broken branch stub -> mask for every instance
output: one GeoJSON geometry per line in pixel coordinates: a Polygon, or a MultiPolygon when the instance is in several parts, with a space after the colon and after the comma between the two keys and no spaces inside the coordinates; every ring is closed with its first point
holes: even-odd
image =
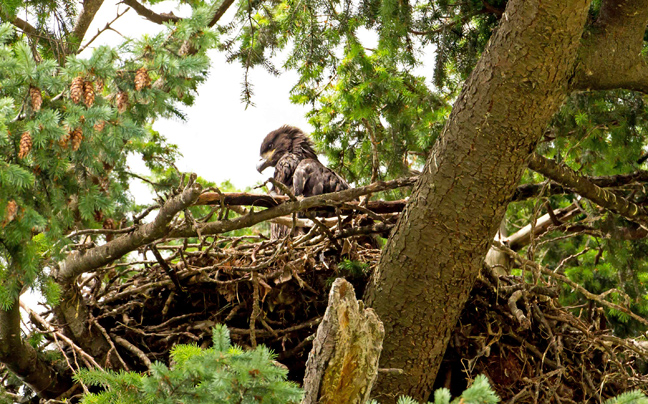
{"type": "Polygon", "coordinates": [[[384,327],[373,310],[364,306],[363,302],[356,299],[353,286],[341,277],[334,282],[329,295],[329,303],[322,321],[318,328],[307,363],[303,386],[306,394],[301,404],[332,404],[336,403],[359,404],[367,402],[377,374],[379,361],[384,335],[384,327]]]}

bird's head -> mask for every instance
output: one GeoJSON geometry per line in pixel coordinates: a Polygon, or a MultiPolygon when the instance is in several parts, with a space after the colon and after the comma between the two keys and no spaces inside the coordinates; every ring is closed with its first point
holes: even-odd
{"type": "Polygon", "coordinates": [[[285,125],[271,132],[266,136],[262,143],[260,150],[261,159],[257,166],[257,170],[261,172],[269,167],[274,167],[281,158],[287,153],[291,153],[296,155],[301,158],[310,158],[317,159],[312,143],[308,137],[299,129],[295,127],[285,125]]]}

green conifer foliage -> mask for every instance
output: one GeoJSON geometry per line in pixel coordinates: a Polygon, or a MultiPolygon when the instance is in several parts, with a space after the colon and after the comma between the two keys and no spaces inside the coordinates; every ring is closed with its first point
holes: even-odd
{"type": "Polygon", "coordinates": [[[231,344],[227,327],[218,324],[213,331],[213,347],[203,350],[194,345],[176,345],[171,354],[173,364],[170,368],[160,363],[153,364],[149,375],[143,375],[135,372],[91,371],[84,370],[77,375],[77,380],[91,385],[104,387],[105,391],[95,394],[87,394],[82,401],[85,404],[99,404],[118,403],[122,404],[157,403],[256,403],[283,404],[298,403],[303,393],[295,384],[286,380],[287,370],[276,366],[273,361],[275,355],[264,346],[260,346],[253,350],[244,350],[231,344]]]}
{"type": "Polygon", "coordinates": [[[164,137],[150,128],[152,121],[159,117],[182,117],[178,106],[193,103],[198,86],[206,77],[210,62],[205,52],[217,45],[217,34],[207,27],[214,15],[214,4],[203,2],[194,2],[191,16],[168,26],[158,34],[125,41],[118,47],[99,46],[87,57],[78,57],[77,52],[83,45],[70,35],[77,6],[63,2],[35,2],[24,5],[4,2],[0,7],[0,19],[12,21],[21,10],[37,17],[34,29],[47,35],[52,41],[36,41],[34,37],[18,33],[10,23],[0,24],[0,308],[11,308],[22,288],[37,286],[54,304],[58,294],[55,283],[47,276],[60,258],[68,252],[66,233],[78,228],[100,228],[108,218],[117,223],[127,219],[133,207],[128,191],[129,172],[125,159],[132,154],[141,155],[148,167],[163,178],[173,179],[167,170],[174,162],[177,152],[176,147],[166,144],[164,137]],[[57,11],[58,19],[48,18],[48,13],[57,11]]]}

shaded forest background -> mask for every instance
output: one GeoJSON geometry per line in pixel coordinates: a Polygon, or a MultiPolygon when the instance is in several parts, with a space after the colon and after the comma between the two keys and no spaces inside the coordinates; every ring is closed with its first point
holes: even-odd
{"type": "MultiPolygon", "coordinates": [[[[268,343],[289,366],[289,377],[299,382],[312,337],[326,307],[327,289],[335,277],[344,276],[355,284],[359,297],[380,261],[380,252],[363,242],[362,236],[373,232],[387,241],[435,143],[446,127],[453,106],[505,14],[506,1],[354,2],[304,1],[186,1],[193,13],[188,17],[153,11],[154,2],[122,1],[143,17],[166,27],[160,34],[128,39],[118,47],[97,46],[88,59],[76,55],[95,39],[87,29],[103,1],[5,1],[0,7],[0,282],[0,360],[4,364],[2,384],[10,401],[77,396],[84,391],[70,376],[83,367],[146,370],[154,360],[169,361],[168,351],[176,343],[210,344],[211,326],[226,322],[236,343],[250,347],[268,343]],[[285,69],[297,70],[300,76],[291,93],[291,102],[309,106],[314,141],[331,166],[357,188],[333,196],[292,201],[275,206],[230,202],[221,194],[235,191],[177,171],[173,164],[180,151],[150,126],[156,118],[182,116],[182,106],[193,104],[209,71],[208,50],[222,51],[245,72],[260,67],[276,74],[285,69]],[[325,205],[336,213],[328,231],[311,222],[314,231],[297,239],[267,240],[268,220],[292,224],[292,213],[325,205]],[[160,199],[154,206],[138,206],[128,192],[131,181],[143,177],[129,170],[126,158],[140,156],[152,173],[144,179],[160,199]],[[19,312],[21,294],[31,288],[45,299],[43,313],[19,312]],[[426,78],[413,74],[423,49],[435,48],[435,65],[426,78]],[[367,195],[399,206],[383,210],[351,202],[367,195]],[[357,37],[361,29],[377,33],[377,47],[368,50],[357,37]],[[279,49],[289,52],[285,65],[277,66],[273,57],[279,49]],[[232,20],[222,21],[226,11],[234,8],[232,20]]],[[[645,386],[648,249],[646,225],[648,114],[641,82],[623,89],[605,85],[584,87],[568,96],[543,131],[514,194],[498,206],[508,206],[485,268],[454,331],[446,357],[434,384],[461,391],[478,372],[486,372],[504,397],[524,401],[555,395],[574,402],[587,399],[602,401],[627,389],[645,386]]],[[[588,4],[583,41],[598,32],[605,1],[588,4]]],[[[244,76],[241,103],[253,102],[252,84],[244,76]]],[[[625,7],[647,8],[642,4],[620,2],[625,7]]]]}

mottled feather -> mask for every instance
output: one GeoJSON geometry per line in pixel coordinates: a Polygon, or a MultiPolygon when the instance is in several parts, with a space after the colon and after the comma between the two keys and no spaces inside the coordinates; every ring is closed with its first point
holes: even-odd
{"type": "MultiPolygon", "coordinates": [[[[275,167],[274,179],[288,187],[295,196],[302,196],[306,197],[348,189],[349,185],[336,173],[321,163],[318,159],[311,141],[300,129],[285,125],[267,135],[262,143],[260,151],[262,160],[257,168],[261,171],[270,166],[275,167]]],[[[278,238],[287,234],[289,230],[286,226],[276,225],[271,225],[271,238],[278,238]]],[[[279,188],[271,191],[276,194],[283,194],[279,188]]]]}

